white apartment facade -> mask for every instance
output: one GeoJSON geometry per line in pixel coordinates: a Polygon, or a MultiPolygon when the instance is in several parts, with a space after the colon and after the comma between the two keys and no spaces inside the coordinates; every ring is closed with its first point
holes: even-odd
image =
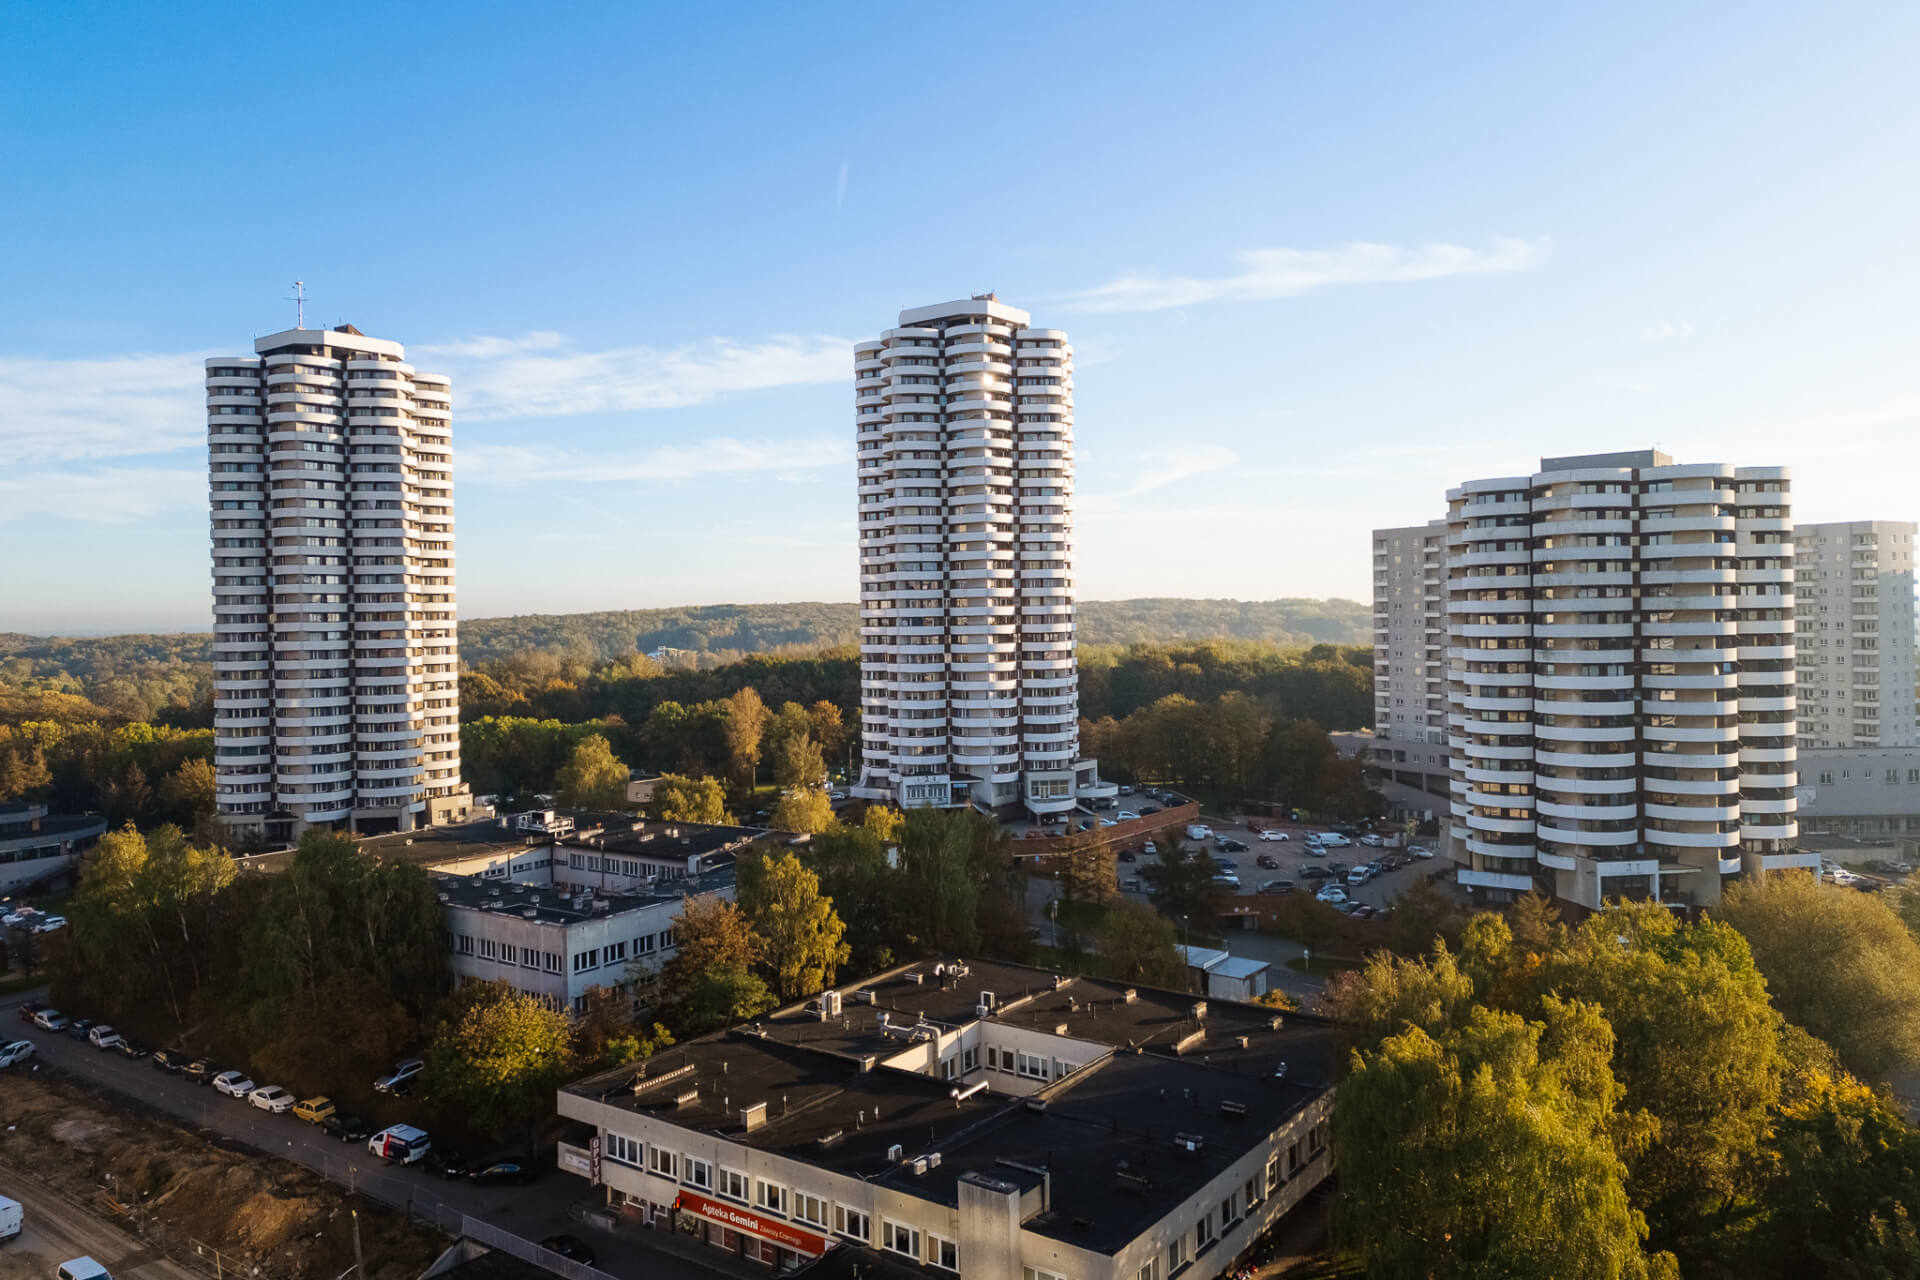
{"type": "Polygon", "coordinates": [[[1422,744],[1440,744],[1446,742],[1446,627],[1445,598],[1447,522],[1440,518],[1422,525],[1373,531],[1374,734],[1377,739],[1422,744]]]}
{"type": "Polygon", "coordinates": [[[897,327],[855,348],[861,613],[862,773],[853,794],[908,806],[966,807],[1060,815],[1116,789],[1099,781],[1096,762],[1079,756],[1073,572],[1073,351],[1063,331],[1031,327],[1029,313],[985,297],[901,311],[897,327]]]}
{"type": "Polygon", "coordinates": [[[1702,905],[1718,901],[1722,877],[1739,871],[1817,865],[1817,856],[1794,853],[1796,765],[1794,540],[1788,472],[1783,468],[1677,464],[1653,450],[1544,459],[1539,474],[1469,481],[1450,492],[1447,594],[1451,789],[1450,848],[1460,882],[1494,901],[1545,884],[1561,898],[1592,909],[1609,897],[1631,896],[1702,905]]]}
{"type": "Polygon", "coordinates": [[[1802,746],[1819,749],[1920,746],[1920,698],[1916,697],[1915,536],[1920,526],[1910,522],[1859,521],[1800,525],[1796,530],[1796,663],[1802,746]]]}
{"type": "Polygon", "coordinates": [[[293,839],[306,829],[401,830],[465,815],[470,805],[460,776],[449,380],[407,365],[402,346],[343,326],[330,330],[295,329],[259,338],[253,355],[216,357],[206,361],[213,579],[215,758],[219,814],[226,823],[274,839],[293,839]]]}

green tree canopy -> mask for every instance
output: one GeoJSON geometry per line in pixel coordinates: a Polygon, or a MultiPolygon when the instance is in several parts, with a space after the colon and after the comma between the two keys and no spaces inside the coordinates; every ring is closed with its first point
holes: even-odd
{"type": "Polygon", "coordinates": [[[776,803],[768,820],[774,829],[804,834],[814,834],[830,830],[837,824],[832,805],[827,793],[815,787],[790,787],[776,803]]]}
{"type": "Polygon", "coordinates": [[[762,952],[780,999],[790,1001],[815,994],[831,984],[852,953],[844,940],[846,925],[834,911],[833,899],[821,894],[819,877],[791,851],[748,859],[742,863],[739,888],[742,909],[763,941],[762,952]]]}
{"type": "Polygon", "coordinates": [[[1172,923],[1146,906],[1122,898],[1112,903],[1098,926],[1096,940],[1100,970],[1106,976],[1119,981],[1183,990],[1187,988],[1185,963],[1177,949],[1177,933],[1172,923]]]}
{"type": "Polygon", "coordinates": [[[618,811],[626,808],[626,792],[630,771],[614,754],[607,738],[597,733],[581,738],[574,746],[567,762],[558,772],[556,780],[560,802],[568,807],[593,810],[618,811]]]}
{"type": "Polygon", "coordinates": [[[732,824],[733,818],[725,809],[725,791],[719,780],[711,777],[693,778],[675,774],[666,774],[655,783],[653,805],[661,820],[716,825],[732,824]]]}
{"type": "Polygon", "coordinates": [[[569,1074],[571,1031],[567,1014],[503,982],[471,982],[450,996],[426,1056],[428,1082],[435,1094],[457,1105],[479,1127],[499,1135],[529,1123],[551,1109],[554,1090],[569,1074]]]}
{"type": "Polygon", "coordinates": [[[1615,1150],[1613,1131],[1621,1091],[1607,1065],[1613,1048],[1609,1024],[1590,1007],[1547,999],[1540,1022],[1485,1008],[1473,1008],[1462,1025],[1435,1036],[1413,1026],[1359,1056],[1336,1096],[1335,1147],[1342,1185],[1341,1236],[1360,1254],[1369,1276],[1390,1280],[1450,1280],[1469,1277],[1676,1277],[1673,1257],[1646,1253],[1647,1225],[1626,1194],[1626,1169],[1615,1150]]]}
{"type": "Polygon", "coordinates": [[[1734,884],[1727,892],[1716,914],[1745,937],[1778,1011],[1833,1047],[1850,1070],[1868,1080],[1885,1080],[1892,1071],[1920,1065],[1920,944],[1893,909],[1878,896],[1820,883],[1805,872],[1780,872],[1734,884]]]}

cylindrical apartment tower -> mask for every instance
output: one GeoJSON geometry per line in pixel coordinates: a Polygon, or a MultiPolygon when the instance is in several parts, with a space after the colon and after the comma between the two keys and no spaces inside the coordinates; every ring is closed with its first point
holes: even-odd
{"type": "Polygon", "coordinates": [[[988,296],[900,312],[898,326],[855,348],[861,598],[862,772],[854,794],[909,806],[964,806],[1056,816],[1116,789],[1097,778],[1097,762],[1079,758],[1072,562],[1072,348],[1061,331],[1031,328],[1028,314],[988,296]]]}
{"type": "Polygon", "coordinates": [[[207,360],[213,546],[215,759],[219,816],[230,826],[280,842],[316,826],[377,833],[466,816],[470,803],[460,780],[449,390],[446,377],[415,373],[400,346],[343,326],[334,330],[295,329],[257,340],[255,356],[207,360]]]}
{"type": "Polygon", "coordinates": [[[1743,871],[1817,864],[1817,856],[1793,854],[1795,765],[1793,529],[1786,469],[1677,464],[1648,451],[1545,459],[1538,475],[1470,481],[1449,493],[1448,597],[1451,848],[1461,883],[1493,901],[1538,886],[1587,908],[1621,895],[1699,906],[1718,901],[1722,877],[1743,871]]]}

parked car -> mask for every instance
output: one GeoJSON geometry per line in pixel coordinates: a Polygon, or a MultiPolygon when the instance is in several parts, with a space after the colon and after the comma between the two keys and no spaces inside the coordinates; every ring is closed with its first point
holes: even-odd
{"type": "Polygon", "coordinates": [[[1314,857],[1324,857],[1328,854],[1325,846],[1310,839],[1303,845],[1302,852],[1305,856],[1314,857]]]}
{"type": "Polygon", "coordinates": [[[1430,860],[1435,856],[1434,851],[1430,848],[1423,846],[1412,846],[1406,851],[1411,858],[1423,860],[1430,860]]]}
{"type": "Polygon", "coordinates": [[[69,1038],[76,1040],[85,1040],[96,1024],[92,1019],[80,1018],[69,1021],[65,1032],[69,1038]]]}
{"type": "Polygon", "coordinates": [[[38,934],[50,933],[66,927],[68,922],[64,916],[55,915],[46,917],[34,925],[32,931],[38,934]]]}
{"type": "Polygon", "coordinates": [[[1117,820],[1122,822],[1136,820],[1140,817],[1139,813],[1128,810],[1121,810],[1116,814],[1117,820]]]}
{"type": "Polygon", "coordinates": [[[54,1032],[58,1032],[66,1028],[68,1024],[68,1019],[56,1009],[44,1008],[34,1014],[32,1019],[33,1025],[43,1030],[54,1032]]]}
{"type": "Polygon", "coordinates": [[[1139,892],[1143,890],[1143,882],[1139,876],[1128,877],[1121,887],[1128,891],[1135,892],[1139,892]]]}
{"type": "Polygon", "coordinates": [[[12,1067],[31,1058],[36,1050],[33,1042],[23,1039],[13,1041],[0,1047],[0,1068],[12,1067]]]}
{"type": "Polygon", "coordinates": [[[1237,874],[1230,872],[1216,873],[1212,878],[1214,884],[1233,889],[1237,892],[1241,884],[1237,874]]]}
{"type": "Polygon", "coordinates": [[[424,1164],[427,1171],[446,1179],[453,1179],[466,1176],[470,1171],[470,1166],[462,1155],[453,1151],[436,1148],[427,1153],[424,1164]]]}
{"type": "Polygon", "coordinates": [[[1355,904],[1349,918],[1356,919],[1372,919],[1377,913],[1377,909],[1365,903],[1355,904]]]}
{"type": "Polygon", "coordinates": [[[56,1280],[112,1280],[111,1275],[105,1267],[92,1257],[85,1255],[62,1262],[56,1270],[56,1280]]]}
{"type": "Polygon", "coordinates": [[[1293,893],[1297,887],[1295,881],[1287,879],[1271,879],[1262,884],[1260,890],[1261,894],[1272,894],[1277,895],[1293,893]]]}
{"type": "Polygon", "coordinates": [[[87,1042],[100,1051],[116,1048],[124,1041],[124,1037],[115,1032],[112,1027],[104,1024],[97,1024],[87,1032],[87,1042]]]}
{"type": "Polygon", "coordinates": [[[1330,832],[1348,837],[1357,836],[1360,832],[1360,826],[1347,822],[1337,822],[1330,825],[1330,832]]]}
{"type": "Polygon", "coordinates": [[[1156,856],[1158,851],[1156,843],[1150,839],[1143,844],[1142,852],[1148,856],[1156,856]]]}
{"type": "Polygon", "coordinates": [[[45,1003],[37,1000],[29,999],[21,1003],[17,1008],[17,1015],[22,1022],[31,1023],[36,1015],[47,1007],[45,1003]]]}
{"type": "Polygon", "coordinates": [[[1265,828],[1258,833],[1258,839],[1265,842],[1287,842],[1291,839],[1289,834],[1276,828],[1265,828]]]}
{"type": "Polygon", "coordinates": [[[1217,870],[1237,872],[1237,863],[1230,859],[1220,858],[1217,857],[1212,859],[1213,863],[1217,870]]]}
{"type": "Polygon", "coordinates": [[[1265,869],[1278,870],[1281,864],[1275,856],[1267,854],[1256,855],[1255,862],[1258,867],[1265,869]]]}
{"type": "Polygon", "coordinates": [[[1134,794],[1134,787],[1129,784],[1122,784],[1118,786],[1117,794],[1122,795],[1130,795],[1134,794]]]}
{"type": "Polygon", "coordinates": [[[1246,844],[1238,840],[1222,836],[1216,839],[1216,848],[1224,852],[1245,852],[1249,849],[1246,844]]]}
{"type": "Polygon", "coordinates": [[[154,1068],[172,1074],[182,1073],[187,1061],[186,1055],[178,1049],[163,1049],[153,1053],[151,1063],[154,1068]]]}
{"type": "Polygon", "coordinates": [[[383,1129],[368,1138],[367,1145],[370,1153],[389,1162],[397,1161],[403,1164],[415,1163],[423,1159],[431,1149],[430,1137],[427,1132],[411,1125],[399,1124],[383,1129]]]}
{"type": "Polygon", "coordinates": [[[1352,868],[1347,877],[1347,884],[1352,887],[1358,887],[1365,884],[1371,877],[1370,871],[1364,866],[1352,868]]]}
{"type": "Polygon", "coordinates": [[[468,1181],[474,1185],[523,1184],[532,1182],[537,1175],[537,1169],[532,1163],[515,1160],[496,1161],[467,1173],[468,1181]]]}
{"type": "Polygon", "coordinates": [[[369,1136],[369,1126],[360,1116],[349,1113],[345,1114],[335,1111],[326,1116],[321,1122],[322,1131],[344,1142],[364,1140],[369,1136]]]}
{"type": "Polygon", "coordinates": [[[1325,880],[1330,878],[1330,873],[1326,867],[1315,865],[1309,865],[1301,868],[1299,875],[1301,879],[1310,881],[1319,880],[1325,880]]]}
{"type": "Polygon", "coordinates": [[[396,1063],[391,1072],[373,1082],[375,1090],[382,1093],[403,1094],[424,1069],[424,1061],[418,1058],[412,1058],[396,1063]]]}
{"type": "Polygon", "coordinates": [[[1316,893],[1316,898],[1322,902],[1337,905],[1348,901],[1347,895],[1342,888],[1334,884],[1328,884],[1316,893]]]}
{"type": "Polygon", "coordinates": [[[210,1084],[214,1074],[212,1060],[204,1058],[196,1058],[185,1065],[182,1077],[197,1085],[205,1086],[210,1084]]]}
{"type": "Polygon", "coordinates": [[[1213,832],[1209,826],[1197,823],[1188,825],[1185,829],[1185,833],[1188,839],[1194,841],[1204,841],[1213,838],[1213,832]]]}
{"type": "Polygon", "coordinates": [[[594,1265],[596,1255],[590,1247],[576,1237],[568,1234],[559,1234],[540,1241],[541,1247],[570,1260],[589,1266],[594,1265]]]}
{"type": "Polygon", "coordinates": [[[293,1116],[312,1124],[321,1124],[335,1113],[335,1104],[326,1096],[314,1096],[300,1101],[292,1108],[293,1116]]]}
{"type": "Polygon", "coordinates": [[[282,1087],[275,1085],[259,1086],[249,1092],[247,1100],[251,1106],[276,1114],[280,1114],[290,1111],[296,1103],[293,1095],[282,1087]]]}
{"type": "Polygon", "coordinates": [[[1118,861],[1131,863],[1136,861],[1136,856],[1132,850],[1122,849],[1118,855],[1118,861]]]}
{"type": "Polygon", "coordinates": [[[220,1073],[212,1078],[212,1087],[216,1092],[235,1099],[243,1099],[255,1088],[254,1082],[243,1071],[231,1070],[220,1073]]]}
{"type": "Polygon", "coordinates": [[[1321,838],[1321,842],[1328,847],[1337,847],[1342,848],[1351,846],[1353,841],[1343,834],[1336,831],[1324,834],[1321,838]]]}
{"type": "Polygon", "coordinates": [[[135,1060],[150,1056],[150,1050],[122,1037],[116,1037],[117,1041],[112,1047],[124,1057],[135,1060]]]}
{"type": "Polygon", "coordinates": [[[1109,828],[1117,825],[1116,821],[1112,819],[1103,818],[1098,821],[1099,828],[1109,828]]]}
{"type": "Polygon", "coordinates": [[[1358,842],[1363,846],[1376,848],[1384,847],[1385,843],[1384,839],[1380,836],[1375,834],[1368,834],[1360,837],[1358,842]]]}
{"type": "Polygon", "coordinates": [[[1345,862],[1336,860],[1328,863],[1328,873],[1335,878],[1343,879],[1350,873],[1351,867],[1345,862]]]}
{"type": "Polygon", "coordinates": [[[1400,869],[1407,864],[1407,859],[1402,855],[1390,853],[1377,860],[1378,864],[1383,871],[1392,871],[1400,869]]]}
{"type": "Polygon", "coordinates": [[[1385,869],[1382,860],[1377,858],[1370,861],[1364,865],[1370,876],[1377,876],[1384,873],[1385,869]]]}
{"type": "Polygon", "coordinates": [[[1093,830],[1096,824],[1094,819],[1091,818],[1081,819],[1077,826],[1079,831],[1085,832],[1093,830]]]}
{"type": "Polygon", "coordinates": [[[1139,812],[1141,816],[1153,815],[1162,811],[1159,807],[1152,805],[1146,805],[1141,808],[1139,812]]]}

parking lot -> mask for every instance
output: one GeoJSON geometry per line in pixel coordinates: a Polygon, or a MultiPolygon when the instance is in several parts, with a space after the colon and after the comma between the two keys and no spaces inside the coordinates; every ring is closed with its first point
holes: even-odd
{"type": "MultiPolygon", "coordinates": [[[[1261,885],[1273,880],[1292,880],[1295,893],[1314,894],[1323,884],[1335,882],[1331,873],[1324,879],[1307,878],[1308,868],[1329,872],[1332,863],[1355,866],[1393,852],[1405,857],[1405,849],[1371,848],[1355,842],[1347,848],[1329,847],[1325,857],[1310,857],[1304,853],[1306,835],[1328,830],[1324,825],[1257,820],[1262,827],[1277,827],[1287,834],[1287,841],[1264,841],[1242,821],[1203,819],[1215,838],[1202,842],[1187,841],[1181,834],[1182,843],[1192,850],[1203,845],[1216,861],[1231,863],[1240,883],[1238,894],[1242,897],[1260,896],[1261,885]],[[1219,836],[1247,845],[1246,851],[1221,852],[1216,844],[1219,836]],[[1277,863],[1277,868],[1261,867],[1256,860],[1265,855],[1277,863]]],[[[1429,860],[1414,860],[1397,870],[1386,872],[1357,887],[1347,887],[1344,875],[1338,880],[1350,899],[1381,909],[1419,877],[1431,874],[1447,865],[1442,859],[1429,860]]],[[[1120,851],[1116,870],[1123,893],[1142,900],[1147,896],[1144,880],[1136,888],[1128,885],[1151,859],[1142,849],[1144,842],[1135,841],[1130,849],[1120,851]],[[1133,853],[1134,862],[1124,860],[1127,852],[1133,853]]]]}

